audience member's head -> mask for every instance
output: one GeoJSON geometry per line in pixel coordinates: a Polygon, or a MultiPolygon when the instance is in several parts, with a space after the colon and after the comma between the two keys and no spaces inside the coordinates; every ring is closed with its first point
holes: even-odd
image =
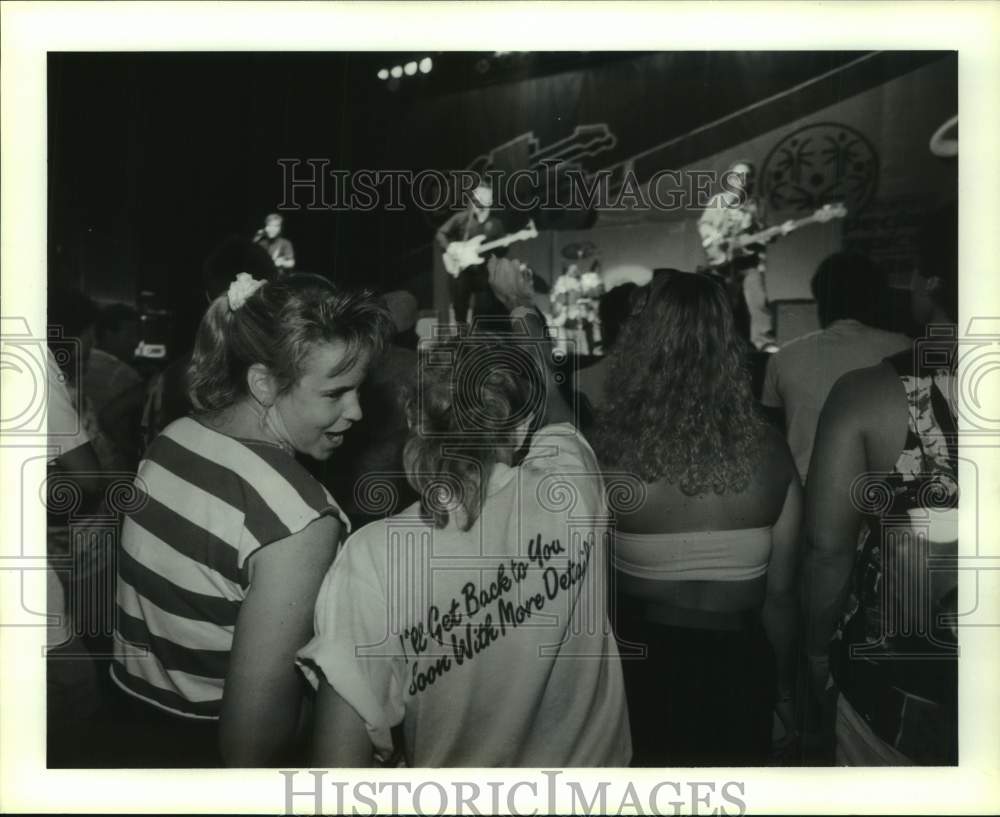
{"type": "Polygon", "coordinates": [[[419,312],[417,298],[411,293],[404,290],[395,290],[384,294],[383,299],[391,315],[395,331],[394,344],[415,350],[418,340],[415,329],[419,312]]]}
{"type": "Polygon", "coordinates": [[[888,308],[887,299],[889,295],[887,277],[883,271],[862,254],[850,252],[838,252],[824,259],[819,266],[811,281],[811,289],[816,302],[820,325],[825,328],[836,320],[852,319],[871,326],[878,326],[888,308]]]}
{"type": "Polygon", "coordinates": [[[96,341],[99,348],[128,363],[132,361],[140,339],[140,318],[138,312],[132,307],[123,303],[114,303],[103,307],[96,324],[96,341]]]}
{"type": "Polygon", "coordinates": [[[958,317],[958,214],[956,206],[950,205],[930,213],[926,218],[919,233],[917,263],[911,281],[911,307],[914,320],[921,325],[933,323],[954,323],[958,317]]]}
{"type": "Polygon", "coordinates": [[[637,288],[637,284],[630,282],[625,282],[605,292],[600,299],[598,306],[598,314],[605,353],[614,345],[622,327],[629,315],[632,294],[637,288]]]}
{"type": "Polygon", "coordinates": [[[595,449],[606,468],[634,473],[647,483],[663,479],[678,485],[686,493],[741,491],[749,482],[763,432],[762,422],[755,414],[743,344],[735,329],[731,307],[722,286],[708,275],[671,271],[656,276],[648,285],[633,291],[632,309],[612,351],[604,404],[598,416],[594,438],[595,449]]]}
{"type": "Polygon", "coordinates": [[[331,453],[322,446],[322,426],[333,426],[333,421],[323,422],[330,401],[337,402],[338,395],[316,392],[314,387],[360,366],[365,367],[381,352],[393,332],[389,312],[369,293],[342,293],[322,276],[294,274],[253,288],[238,283],[211,303],[199,328],[188,373],[188,392],[194,408],[210,412],[227,409],[247,397],[268,408],[285,401],[284,421],[295,443],[297,422],[317,445],[293,448],[321,460],[331,453]]]}
{"type": "Polygon", "coordinates": [[[47,322],[49,333],[49,344],[57,364],[72,384],[78,375],[86,371],[91,351],[95,341],[99,310],[93,301],[79,290],[54,288],[49,290],[47,322]]]}
{"type": "Polygon", "coordinates": [[[461,529],[468,530],[479,516],[492,470],[497,463],[511,463],[517,449],[522,445],[533,420],[544,411],[544,389],[531,347],[512,343],[501,336],[480,335],[461,340],[448,340],[422,350],[416,394],[408,402],[407,411],[410,435],[402,457],[409,482],[421,496],[423,510],[438,528],[446,526],[453,513],[461,529]]]}

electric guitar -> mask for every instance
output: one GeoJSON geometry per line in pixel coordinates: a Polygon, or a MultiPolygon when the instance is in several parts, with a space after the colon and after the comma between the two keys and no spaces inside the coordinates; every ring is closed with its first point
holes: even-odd
{"type": "Polygon", "coordinates": [[[717,236],[707,236],[702,242],[710,265],[714,267],[730,262],[736,257],[744,253],[747,247],[757,244],[765,244],[781,236],[807,225],[815,223],[824,223],[836,218],[844,218],[848,211],[842,203],[824,205],[809,216],[767,228],[754,233],[739,235],[729,239],[721,239],[717,236]]]}
{"type": "Polygon", "coordinates": [[[533,222],[529,221],[528,226],[519,231],[489,242],[485,242],[486,235],[480,235],[465,241],[456,241],[449,244],[447,249],[442,255],[443,264],[449,274],[456,277],[467,267],[485,263],[480,254],[496,248],[505,247],[513,243],[538,237],[538,233],[533,222]]]}

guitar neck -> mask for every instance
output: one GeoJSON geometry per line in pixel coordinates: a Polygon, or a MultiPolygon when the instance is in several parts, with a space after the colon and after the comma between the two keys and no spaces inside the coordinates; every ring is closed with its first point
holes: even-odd
{"type": "Polygon", "coordinates": [[[510,244],[532,237],[529,233],[523,232],[514,233],[495,240],[491,242],[484,243],[478,248],[478,252],[482,252],[497,248],[508,246],[510,244]]]}
{"type": "MultiPolygon", "coordinates": [[[[768,240],[773,236],[780,234],[783,229],[781,226],[773,226],[744,237],[740,241],[741,245],[746,245],[768,240]]],[[[793,221],[788,230],[792,231],[821,220],[814,214],[793,221]]]]}
{"type": "MultiPolygon", "coordinates": [[[[797,229],[808,224],[815,223],[820,220],[818,216],[814,213],[814,214],[793,221],[792,225],[792,229],[797,229]]],[[[772,228],[773,229],[780,229],[780,227],[772,228]]]]}

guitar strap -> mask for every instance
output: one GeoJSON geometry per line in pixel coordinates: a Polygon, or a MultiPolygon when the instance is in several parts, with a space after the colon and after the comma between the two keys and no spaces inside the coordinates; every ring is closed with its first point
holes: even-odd
{"type": "Polygon", "coordinates": [[[475,211],[471,207],[467,209],[462,241],[467,241],[470,237],[475,224],[476,218],[475,211]]]}

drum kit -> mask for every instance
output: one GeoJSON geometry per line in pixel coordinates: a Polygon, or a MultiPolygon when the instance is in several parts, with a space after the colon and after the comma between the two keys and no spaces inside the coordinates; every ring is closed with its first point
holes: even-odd
{"type": "Polygon", "coordinates": [[[557,346],[565,352],[572,348],[576,355],[594,355],[601,343],[597,304],[604,287],[600,283],[600,252],[596,244],[590,241],[578,241],[564,246],[560,252],[563,262],[563,272],[554,283],[551,301],[552,307],[551,321],[557,346]]]}
{"type": "Polygon", "coordinates": [[[593,242],[587,241],[575,242],[567,245],[562,249],[561,254],[563,258],[569,261],[577,261],[589,259],[596,256],[599,252],[597,247],[593,242]]]}

